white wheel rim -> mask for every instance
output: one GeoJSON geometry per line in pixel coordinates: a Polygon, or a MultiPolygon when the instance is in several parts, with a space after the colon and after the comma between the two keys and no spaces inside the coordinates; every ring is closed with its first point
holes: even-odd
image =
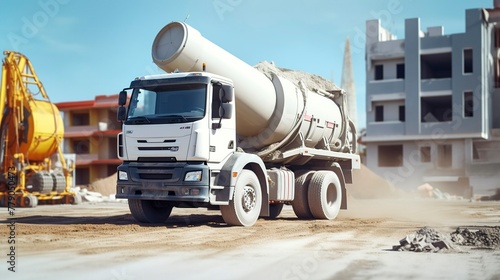
{"type": "Polygon", "coordinates": [[[246,212],[250,212],[251,211],[255,208],[256,204],[256,193],[253,187],[249,186],[245,186],[243,189],[242,203],[244,211],[246,212]]]}

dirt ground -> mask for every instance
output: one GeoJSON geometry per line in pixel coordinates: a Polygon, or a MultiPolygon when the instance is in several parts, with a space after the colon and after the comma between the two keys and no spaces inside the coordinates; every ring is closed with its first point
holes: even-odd
{"type": "Polygon", "coordinates": [[[500,279],[500,252],[499,248],[460,247],[458,251],[433,253],[400,252],[391,250],[402,238],[420,228],[427,226],[448,234],[460,226],[500,226],[500,202],[449,201],[411,198],[382,200],[378,199],[358,199],[350,198],[348,210],[344,210],[334,221],[314,220],[298,220],[288,205],[277,220],[260,219],[255,226],[249,228],[225,226],[219,212],[203,209],[174,209],[171,218],[164,224],[149,225],[136,223],[130,214],[126,203],[107,203],[72,205],[39,206],[31,209],[16,209],[14,219],[4,220],[0,230],[0,253],[4,256],[0,266],[0,279],[218,279],[430,279],[500,279]],[[8,271],[9,224],[15,220],[15,272],[8,271]]]}

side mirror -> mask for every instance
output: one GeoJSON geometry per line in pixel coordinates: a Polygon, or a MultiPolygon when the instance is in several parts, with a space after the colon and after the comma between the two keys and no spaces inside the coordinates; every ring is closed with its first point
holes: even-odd
{"type": "Polygon", "coordinates": [[[126,119],[127,111],[126,107],[122,106],[121,105],[118,109],[117,113],[117,117],[118,121],[124,121],[126,119]]]}
{"type": "Polygon", "coordinates": [[[127,100],[127,92],[124,90],[123,90],[119,93],[118,104],[120,106],[124,106],[126,104],[127,100]]]}
{"type": "Polygon", "coordinates": [[[219,89],[219,98],[223,104],[224,103],[232,102],[234,97],[233,88],[228,86],[224,86],[219,89]]]}
{"type": "Polygon", "coordinates": [[[219,115],[224,119],[229,119],[232,117],[233,113],[233,108],[232,104],[228,103],[221,103],[221,105],[219,108],[219,115]]]}

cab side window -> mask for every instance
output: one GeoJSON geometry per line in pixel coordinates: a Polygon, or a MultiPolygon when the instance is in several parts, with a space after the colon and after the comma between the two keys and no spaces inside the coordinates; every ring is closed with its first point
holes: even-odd
{"type": "Polygon", "coordinates": [[[221,102],[219,96],[219,90],[220,90],[222,86],[221,85],[213,84],[212,105],[212,119],[219,118],[220,118],[219,113],[219,109],[221,105],[221,102]]]}

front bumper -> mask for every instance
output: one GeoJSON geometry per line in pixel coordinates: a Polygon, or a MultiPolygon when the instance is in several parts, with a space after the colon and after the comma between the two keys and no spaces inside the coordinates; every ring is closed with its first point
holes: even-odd
{"type": "Polygon", "coordinates": [[[118,167],[118,172],[122,171],[127,173],[128,180],[117,180],[117,187],[116,198],[127,199],[158,200],[177,202],[195,202],[204,203],[209,201],[209,167],[202,162],[125,162],[118,167]],[[201,181],[189,182],[183,181],[187,173],[193,171],[202,171],[201,181]]]}

